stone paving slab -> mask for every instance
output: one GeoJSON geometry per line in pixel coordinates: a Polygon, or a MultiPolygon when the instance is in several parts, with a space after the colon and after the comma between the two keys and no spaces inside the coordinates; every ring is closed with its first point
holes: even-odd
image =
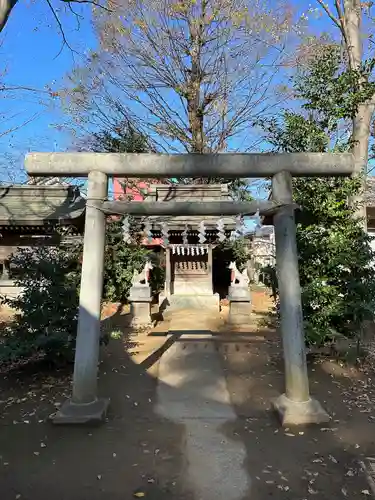
{"type": "Polygon", "coordinates": [[[215,332],[222,326],[223,322],[218,311],[215,313],[210,311],[208,312],[204,310],[198,311],[185,309],[173,314],[172,314],[169,327],[169,331],[175,332],[180,331],[189,332],[191,335],[195,332],[199,333],[208,332],[215,332]]]}
{"type": "Polygon", "coordinates": [[[187,467],[185,480],[197,500],[240,500],[249,489],[250,480],[244,467],[246,456],[245,448],[242,443],[229,438],[223,433],[222,428],[225,424],[236,421],[236,415],[231,403],[218,351],[213,340],[192,342],[188,340],[192,336],[188,333],[182,335],[162,356],[159,363],[157,394],[156,413],[175,422],[184,425],[186,438],[185,453],[187,467]]]}

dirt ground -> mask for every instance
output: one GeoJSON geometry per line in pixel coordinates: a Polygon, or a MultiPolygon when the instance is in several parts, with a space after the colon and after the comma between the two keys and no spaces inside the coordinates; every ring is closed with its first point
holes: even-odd
{"type": "MultiPolygon", "coordinates": [[[[107,423],[100,427],[55,427],[45,419],[70,395],[71,368],[51,372],[39,365],[3,373],[0,388],[0,500],[24,499],[37,500],[124,500],[143,497],[152,500],[200,500],[193,496],[185,479],[186,461],[184,454],[185,435],[183,426],[162,418],[153,411],[159,359],[174,341],[173,337],[165,337],[168,324],[160,323],[151,337],[145,332],[133,336],[127,327],[127,315],[116,312],[111,320],[105,320],[105,328],[123,331],[123,337],[103,348],[99,379],[100,393],[112,399],[107,423]]],[[[270,303],[263,291],[253,291],[254,325],[246,331],[230,332],[224,329],[214,337],[221,356],[232,403],[237,413],[237,422],[225,425],[223,431],[228,437],[243,441],[247,456],[245,466],[252,481],[251,487],[242,500],[263,500],[267,498],[298,500],[314,498],[323,499],[363,499],[372,495],[371,484],[364,467],[375,454],[375,375],[371,360],[357,368],[333,359],[322,359],[309,362],[311,392],[323,405],[333,418],[330,425],[299,429],[281,429],[270,408],[270,400],[283,391],[283,374],[282,353],[278,334],[267,323],[270,303]]],[[[117,309],[114,305],[106,310],[106,315],[117,309]]]]}

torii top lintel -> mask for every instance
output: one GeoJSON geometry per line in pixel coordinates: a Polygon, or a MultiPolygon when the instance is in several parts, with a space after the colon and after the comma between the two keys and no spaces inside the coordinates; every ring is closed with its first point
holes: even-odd
{"type": "Polygon", "coordinates": [[[354,171],[354,159],[351,153],[334,154],[330,153],[234,153],[212,154],[180,154],[176,155],[139,153],[84,153],[30,153],[26,155],[25,162],[26,171],[32,176],[41,177],[46,176],[85,177],[92,171],[99,171],[113,177],[161,178],[176,177],[212,177],[235,178],[256,178],[269,177],[282,171],[288,171],[294,176],[302,177],[317,176],[350,176],[354,171]]]}

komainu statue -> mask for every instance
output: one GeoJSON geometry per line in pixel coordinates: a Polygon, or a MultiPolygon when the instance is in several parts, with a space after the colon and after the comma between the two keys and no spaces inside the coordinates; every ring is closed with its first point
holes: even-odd
{"type": "Polygon", "coordinates": [[[144,267],[141,272],[140,272],[135,269],[133,274],[132,285],[132,286],[143,285],[148,285],[149,283],[150,272],[153,268],[152,262],[148,261],[147,261],[144,266],[144,267]]]}
{"type": "Polygon", "coordinates": [[[235,286],[235,285],[244,287],[248,287],[250,282],[248,274],[248,270],[246,267],[241,274],[238,270],[235,262],[231,262],[228,267],[231,271],[231,286],[235,286]]]}

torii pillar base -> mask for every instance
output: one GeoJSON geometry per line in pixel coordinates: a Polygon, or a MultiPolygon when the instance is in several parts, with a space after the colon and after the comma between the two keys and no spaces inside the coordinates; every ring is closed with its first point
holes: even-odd
{"type": "Polygon", "coordinates": [[[109,399],[102,398],[87,404],[75,403],[70,400],[66,401],[57,412],[49,417],[49,419],[53,424],[62,425],[97,425],[102,423],[105,421],[110,401],[109,399]]]}
{"type": "Polygon", "coordinates": [[[273,407],[277,414],[283,427],[298,426],[327,423],[330,421],[330,417],[318,401],[312,398],[305,402],[301,402],[290,400],[284,393],[272,402],[273,407]]]}

